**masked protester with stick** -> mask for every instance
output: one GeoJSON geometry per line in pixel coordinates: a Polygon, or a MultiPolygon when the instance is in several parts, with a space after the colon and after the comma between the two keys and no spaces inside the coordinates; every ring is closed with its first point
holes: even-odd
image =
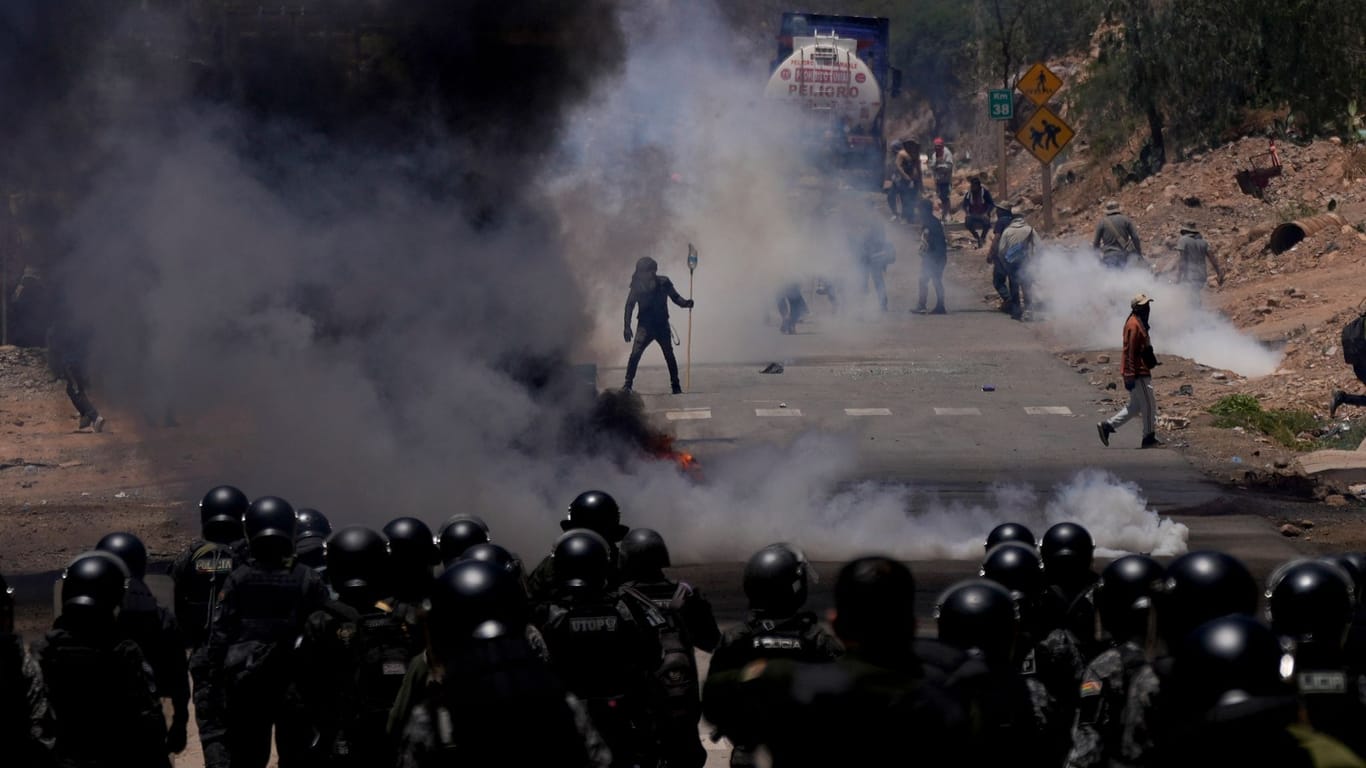
{"type": "Polygon", "coordinates": [[[657,262],[649,257],[643,257],[637,261],[625,307],[624,338],[626,342],[634,342],[628,361],[623,391],[631,391],[639,361],[646,348],[653,342],[659,342],[668,370],[673,394],[682,394],[677,362],[672,347],[667,305],[670,300],[680,307],[690,309],[695,305],[693,299],[684,299],[677,291],[668,277],[657,275],[657,262]],[[630,326],[631,313],[638,306],[637,326],[634,337],[630,326]]]}

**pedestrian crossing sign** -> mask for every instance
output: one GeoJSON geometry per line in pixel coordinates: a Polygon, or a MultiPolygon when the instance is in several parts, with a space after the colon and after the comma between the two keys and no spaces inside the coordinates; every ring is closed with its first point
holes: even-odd
{"type": "Polygon", "coordinates": [[[1045,106],[1040,106],[1016,134],[1016,139],[1042,163],[1050,163],[1075,136],[1074,130],[1063,120],[1045,106]]]}
{"type": "Polygon", "coordinates": [[[1041,106],[1049,101],[1052,97],[1062,87],[1062,79],[1040,61],[1034,64],[1016,83],[1016,88],[1035,104],[1041,106]]]}

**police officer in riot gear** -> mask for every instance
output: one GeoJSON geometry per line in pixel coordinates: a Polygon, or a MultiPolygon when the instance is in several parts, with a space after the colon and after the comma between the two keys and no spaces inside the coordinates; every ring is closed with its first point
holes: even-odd
{"type": "Polygon", "coordinates": [[[620,543],[620,569],[624,589],[631,589],[652,602],[667,621],[658,628],[660,644],[666,655],[673,654],[677,657],[676,679],[667,685],[667,690],[658,691],[654,707],[658,723],[660,746],[666,763],[670,768],[691,766],[698,768],[706,763],[706,753],[698,738],[698,724],[701,714],[698,692],[698,675],[694,659],[694,647],[713,652],[721,637],[709,601],[689,583],[669,579],[662,570],[672,564],[664,538],[655,530],[639,528],[629,531],[620,543]]]}
{"type": "Polygon", "coordinates": [[[118,618],[118,628],[127,637],[136,642],[152,669],[158,695],[171,701],[173,715],[168,730],[167,750],[174,753],[182,752],[186,745],[190,689],[184,643],[178,625],[170,611],[160,605],[146,585],[147,552],[144,543],[132,533],[117,532],[106,535],[96,545],[95,550],[107,552],[121,559],[131,574],[118,618]]]}
{"type": "Polygon", "coordinates": [[[616,591],[607,584],[612,570],[611,549],[604,537],[587,529],[571,529],[558,539],[552,554],[557,585],[554,598],[539,615],[542,633],[549,648],[551,664],[571,692],[588,706],[593,722],[611,749],[614,766],[651,765],[656,758],[653,722],[648,708],[655,673],[662,656],[656,630],[665,620],[650,603],[616,591]]]}
{"type": "Polygon", "coordinates": [[[1008,522],[997,525],[988,534],[985,541],[984,551],[989,552],[998,544],[1008,542],[1016,542],[1035,547],[1036,539],[1030,529],[1021,524],[1008,522]]]}
{"type": "Polygon", "coordinates": [[[1155,625],[1154,604],[1163,588],[1166,572],[1159,563],[1146,555],[1127,555],[1112,562],[1101,574],[1094,591],[1096,606],[1105,637],[1110,646],[1088,664],[1083,675],[1076,721],[1073,728],[1072,746],[1067,763],[1068,768],[1089,768],[1111,765],[1120,761],[1118,750],[1121,742],[1121,718],[1130,685],[1136,674],[1151,663],[1155,650],[1153,646],[1155,625]]]}
{"type": "Polygon", "coordinates": [[[328,518],[318,510],[310,508],[302,508],[296,511],[296,538],[295,542],[296,558],[300,563],[314,570],[323,578],[324,582],[328,582],[324,550],[324,545],[327,539],[332,533],[332,526],[328,518]]]}
{"type": "Polygon", "coordinates": [[[207,768],[223,768],[228,760],[222,734],[214,725],[222,720],[212,712],[214,699],[205,650],[212,622],[216,614],[218,595],[231,572],[249,559],[242,527],[242,519],[250,504],[246,495],[236,487],[222,484],[208,491],[199,504],[201,536],[177,557],[172,566],[174,616],[190,653],[189,670],[192,679],[195,716],[207,768]]]}
{"type": "Polygon", "coordinates": [[[449,765],[516,765],[576,768],[607,768],[613,758],[595,729],[582,702],[568,692],[537,653],[528,645],[520,627],[525,624],[528,608],[520,586],[507,571],[490,562],[468,558],[455,563],[436,580],[431,593],[428,626],[434,680],[398,732],[401,768],[442,768],[449,765]]]}
{"type": "Polygon", "coordinates": [[[77,557],[64,572],[61,587],[62,613],[34,649],[57,721],[57,746],[60,764],[93,768],[133,766],[169,766],[166,725],[161,705],[145,658],[134,641],[123,636],[116,624],[130,572],[119,558],[106,552],[90,552],[77,557]]]}
{"type": "Polygon", "coordinates": [[[1266,593],[1268,619],[1274,632],[1294,643],[1295,669],[1294,684],[1310,723],[1316,729],[1342,741],[1360,755],[1366,756],[1366,735],[1361,726],[1366,720],[1366,702],[1363,698],[1366,682],[1359,673],[1348,668],[1344,644],[1353,614],[1354,591],[1350,576],[1332,560],[1297,560],[1283,565],[1271,576],[1266,593]]]}
{"type": "Polygon", "coordinates": [[[1092,589],[1098,578],[1092,567],[1095,544],[1089,532],[1082,526],[1068,521],[1049,527],[1040,541],[1039,548],[1044,565],[1050,628],[1065,628],[1078,640],[1083,655],[1090,659],[1101,651],[1095,633],[1095,608],[1092,589]]]}
{"type": "Polygon", "coordinates": [[[394,764],[396,757],[386,734],[387,717],[405,677],[413,644],[407,625],[383,602],[388,553],[386,541],[379,534],[365,527],[346,527],[330,536],[325,545],[326,565],[337,597],[307,618],[296,656],[301,696],[314,731],[318,734],[314,750],[320,765],[365,767],[394,764]]]}
{"type": "Polygon", "coordinates": [[[479,518],[466,515],[456,515],[447,521],[441,530],[438,541],[442,562],[447,567],[455,563],[467,549],[478,544],[488,543],[491,539],[488,526],[479,518]]]}
{"type": "Polygon", "coordinates": [[[55,722],[37,661],[29,654],[22,637],[15,633],[13,590],[0,574],[0,682],[0,744],[4,745],[7,760],[22,768],[45,768],[56,763],[55,748],[55,722]]]}
{"type": "Polygon", "coordinates": [[[1058,751],[1056,718],[1048,692],[1035,676],[1019,675],[1017,643],[1021,641],[1017,598],[996,581],[981,579],[955,583],[939,597],[935,611],[939,641],[967,655],[959,668],[953,671],[949,687],[977,721],[977,738],[966,744],[961,763],[971,765],[1010,765],[1053,766],[1058,751]]]}
{"type": "Polygon", "coordinates": [[[525,577],[522,561],[513,553],[498,544],[488,542],[475,545],[464,551],[460,559],[472,559],[491,563],[512,577],[525,591],[525,577]]]}
{"type": "MultiPolygon", "coordinates": [[[[1253,616],[1257,606],[1259,589],[1252,575],[1241,561],[1225,553],[1214,551],[1194,551],[1176,558],[1167,567],[1166,580],[1157,603],[1158,631],[1169,651],[1179,647],[1187,635],[1206,622],[1229,615],[1253,616]]],[[[1172,720],[1175,707],[1165,704],[1170,693],[1164,690],[1172,669],[1172,657],[1163,655],[1133,675],[1121,719],[1121,741],[1119,751],[1122,760],[1136,764],[1155,764],[1157,746],[1177,732],[1172,720]]]]}
{"type": "MultiPolygon", "coordinates": [[[[749,604],[749,612],[746,621],[723,632],[712,658],[709,675],[740,669],[759,659],[781,659],[817,663],[832,661],[843,653],[843,645],[822,626],[813,612],[804,610],[812,569],[802,553],[790,544],[776,543],[761,549],[749,559],[743,573],[743,588],[749,604]]],[[[753,745],[744,744],[742,734],[732,753],[731,766],[749,766],[754,764],[753,745]]]]}
{"type": "Polygon", "coordinates": [[[399,517],[386,524],[381,531],[387,540],[390,556],[388,560],[389,572],[386,581],[395,612],[403,616],[415,630],[421,631],[417,616],[418,608],[426,598],[434,577],[434,569],[441,563],[440,555],[430,528],[421,520],[410,517],[399,517]]]}
{"type": "Polygon", "coordinates": [[[704,699],[709,720],[724,732],[747,743],[766,745],[775,765],[972,765],[961,759],[963,745],[971,743],[959,705],[931,678],[915,651],[915,584],[909,569],[894,560],[875,556],[856,559],[842,567],[834,588],[834,628],[848,652],[834,662],[806,663],[780,659],[759,660],[741,669],[710,673],[704,699]]]}
{"type": "MultiPolygon", "coordinates": [[[[611,495],[599,490],[590,490],[579,494],[569,505],[567,517],[560,521],[561,530],[565,532],[576,529],[587,529],[599,534],[609,543],[610,555],[608,585],[614,587],[621,581],[617,569],[617,545],[630,529],[621,523],[620,507],[611,495]]],[[[541,605],[553,596],[557,584],[553,557],[547,555],[528,577],[528,590],[533,606],[541,605]]]]}
{"type": "Polygon", "coordinates": [[[223,587],[208,644],[208,657],[214,688],[215,729],[223,733],[232,768],[243,766],[264,768],[269,758],[272,727],[282,768],[288,768],[305,760],[305,751],[311,741],[291,680],[290,655],[309,615],[322,608],[330,595],[317,573],[294,560],[296,517],[293,507],[282,498],[267,496],[253,500],[241,521],[251,550],[252,562],[230,574],[223,587]]]}

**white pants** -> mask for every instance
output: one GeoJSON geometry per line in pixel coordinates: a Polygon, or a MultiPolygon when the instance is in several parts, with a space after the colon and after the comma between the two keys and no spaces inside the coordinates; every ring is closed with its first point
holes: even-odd
{"type": "Polygon", "coordinates": [[[1137,413],[1141,412],[1143,417],[1144,431],[1145,436],[1155,434],[1156,410],[1155,396],[1151,376],[1141,376],[1136,378],[1135,387],[1129,391],[1130,397],[1128,405],[1108,420],[1109,425],[1113,428],[1117,429],[1134,417],[1137,413]]]}

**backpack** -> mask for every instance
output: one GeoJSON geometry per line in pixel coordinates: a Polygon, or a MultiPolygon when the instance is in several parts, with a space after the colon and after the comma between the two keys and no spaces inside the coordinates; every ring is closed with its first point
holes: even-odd
{"type": "Polygon", "coordinates": [[[335,637],[348,653],[352,684],[342,708],[345,720],[340,724],[342,732],[333,748],[336,754],[348,754],[347,741],[362,743],[382,741],[390,710],[404,681],[410,659],[408,630],[402,619],[383,609],[360,614],[353,606],[333,601],[324,608],[332,617],[335,637]]]}
{"type": "Polygon", "coordinates": [[[1366,363],[1366,312],[1363,312],[1343,326],[1341,335],[1342,349],[1345,362],[1350,365],[1366,363]]]}
{"type": "Polygon", "coordinates": [[[680,583],[665,607],[633,587],[623,586],[622,591],[655,608],[661,623],[655,627],[661,648],[660,664],[653,670],[651,697],[654,711],[660,718],[695,724],[701,716],[699,676],[692,645],[688,638],[682,620],[683,603],[688,593],[688,587],[680,583]]]}
{"type": "Polygon", "coordinates": [[[183,571],[175,573],[175,616],[190,645],[197,647],[203,645],[207,640],[214,616],[218,595],[225,581],[235,567],[243,564],[235,555],[233,545],[203,542],[190,555],[183,571]]]}
{"type": "Polygon", "coordinates": [[[1033,232],[1031,229],[1030,234],[1013,245],[1001,254],[1002,261],[1008,266],[1014,266],[1022,262],[1028,254],[1033,240],[1033,232]]]}
{"type": "Polygon", "coordinates": [[[223,663],[223,676],[230,701],[259,703],[277,698],[281,689],[290,679],[289,656],[302,624],[301,614],[310,583],[307,577],[311,573],[301,566],[283,574],[247,573],[237,584],[238,610],[242,612],[243,635],[227,646],[223,663]],[[275,609],[282,607],[271,593],[287,585],[294,590],[292,602],[284,613],[275,609]]]}

